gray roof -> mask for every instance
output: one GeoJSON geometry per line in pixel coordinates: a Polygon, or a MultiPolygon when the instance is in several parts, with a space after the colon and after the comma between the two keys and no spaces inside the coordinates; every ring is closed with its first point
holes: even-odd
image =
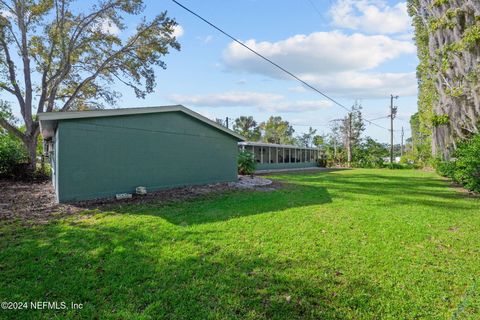
{"type": "Polygon", "coordinates": [[[133,108],[128,108],[110,109],[87,111],[48,112],[41,113],[37,114],[40,122],[40,130],[44,138],[51,138],[54,134],[58,121],[62,120],[87,118],[104,117],[153,113],[172,112],[182,112],[219,130],[236,138],[241,141],[245,141],[245,138],[233,131],[199,114],[181,105],[170,105],[168,106],[145,107],[133,108]]]}
{"type": "Polygon", "coordinates": [[[242,146],[252,146],[271,147],[287,148],[296,149],[301,149],[314,150],[318,150],[318,148],[312,147],[304,147],[293,145],[277,144],[260,142],[246,141],[242,142],[239,142],[238,145],[242,146]]]}

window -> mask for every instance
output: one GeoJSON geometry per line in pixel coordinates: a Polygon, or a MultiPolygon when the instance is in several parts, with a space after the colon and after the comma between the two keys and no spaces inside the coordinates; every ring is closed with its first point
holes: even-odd
{"type": "Polygon", "coordinates": [[[269,147],[262,147],[262,163],[269,163],[269,147]]]}
{"type": "Polygon", "coordinates": [[[261,147],[257,146],[254,146],[253,148],[254,150],[254,154],[255,160],[257,163],[261,163],[261,147]]]}
{"type": "Polygon", "coordinates": [[[276,150],[277,148],[276,158],[277,156],[277,163],[282,163],[283,161],[283,148],[278,148],[277,146],[276,150]]]}
{"type": "Polygon", "coordinates": [[[279,148],[277,147],[272,147],[271,150],[271,162],[274,163],[278,163],[278,156],[279,148]]]}

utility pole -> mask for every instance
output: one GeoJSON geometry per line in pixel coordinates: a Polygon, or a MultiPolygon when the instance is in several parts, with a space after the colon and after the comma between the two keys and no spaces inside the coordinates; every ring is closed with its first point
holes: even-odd
{"type": "Polygon", "coordinates": [[[401,157],[403,157],[404,143],[404,128],[402,125],[401,132],[401,157]]]}
{"type": "Polygon", "coordinates": [[[225,120],[226,127],[228,130],[229,126],[229,117],[226,117],[225,120]]]}
{"type": "Polygon", "coordinates": [[[393,121],[396,115],[397,111],[397,107],[394,106],[393,101],[394,99],[398,99],[398,96],[394,96],[392,93],[391,98],[390,111],[391,125],[390,134],[391,132],[390,141],[390,163],[393,164],[394,160],[394,153],[393,136],[394,130],[393,125],[393,121]]]}

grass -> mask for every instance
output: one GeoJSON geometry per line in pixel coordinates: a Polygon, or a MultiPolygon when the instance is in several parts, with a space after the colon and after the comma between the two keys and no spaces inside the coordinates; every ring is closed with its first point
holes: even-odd
{"type": "Polygon", "coordinates": [[[0,228],[0,301],[59,301],[83,303],[82,310],[0,310],[0,318],[45,319],[55,318],[152,319],[480,319],[480,200],[451,188],[434,173],[409,170],[367,170],[357,169],[330,172],[284,174],[273,177],[288,184],[285,188],[270,192],[236,192],[162,206],[131,206],[108,212],[97,212],[43,225],[24,227],[16,223],[4,223],[0,228]]]}

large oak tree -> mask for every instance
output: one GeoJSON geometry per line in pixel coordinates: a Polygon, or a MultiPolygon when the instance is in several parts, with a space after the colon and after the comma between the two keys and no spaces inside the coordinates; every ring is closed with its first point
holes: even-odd
{"type": "Polygon", "coordinates": [[[24,130],[19,129],[7,104],[0,104],[0,126],[21,139],[29,152],[31,169],[35,169],[39,125],[36,115],[42,112],[92,109],[115,104],[121,94],[112,89],[112,84],[116,82],[122,83],[134,90],[137,97],[142,98],[147,94],[152,92],[155,86],[155,66],[166,67],[162,57],[169,53],[169,49],[181,49],[174,35],[176,22],[163,12],[152,19],[140,18],[145,8],[141,0],[104,0],[92,5],[89,9],[84,9],[85,3],[68,0],[0,0],[0,93],[4,96],[8,94],[18,104],[24,124],[24,130]],[[125,19],[127,15],[140,17],[135,30],[126,29],[125,19]]]}

